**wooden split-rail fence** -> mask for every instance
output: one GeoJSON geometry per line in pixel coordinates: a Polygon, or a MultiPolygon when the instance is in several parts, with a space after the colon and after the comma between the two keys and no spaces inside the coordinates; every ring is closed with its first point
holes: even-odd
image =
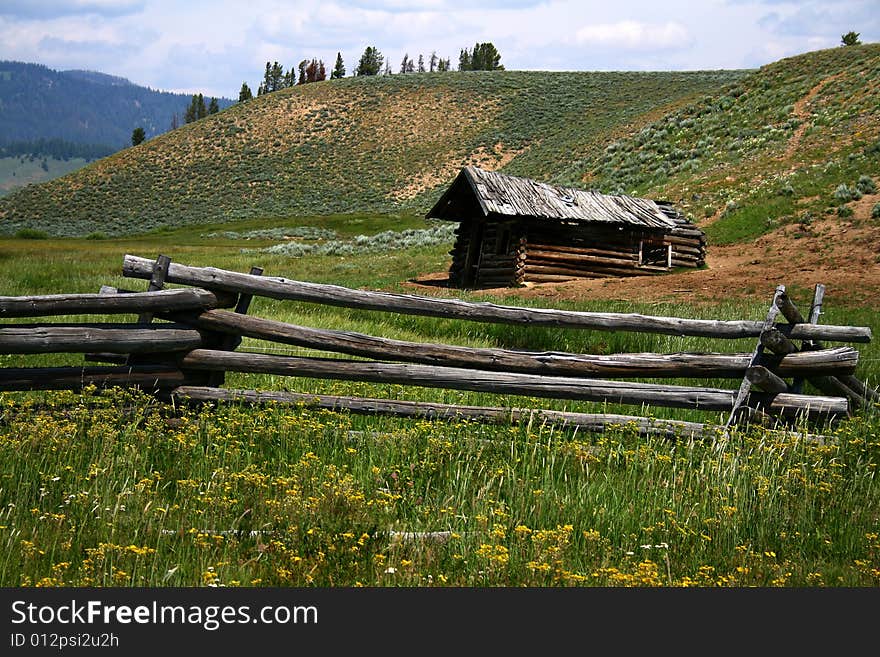
{"type": "Polygon", "coordinates": [[[432,418],[458,418],[494,422],[548,421],[595,432],[625,423],[642,433],[675,436],[719,435],[717,425],[616,414],[597,414],[537,409],[472,406],[274,391],[224,389],[226,372],[260,373],[296,377],[370,382],[627,405],[684,408],[727,414],[724,431],[745,421],[787,426],[799,421],[832,423],[880,400],[877,390],[855,375],[860,354],[852,345],[871,341],[870,327],[819,324],[825,287],[817,284],[811,308],[804,317],[780,284],[763,321],[699,319],[517,307],[356,289],[265,276],[259,267],[247,273],[178,264],[162,254],[155,260],[125,254],[122,276],[150,281],[145,292],[104,287],[97,293],[0,298],[0,318],[28,318],[75,315],[136,315],[135,321],[115,323],[7,323],[0,327],[0,354],[85,353],[85,363],[70,366],[0,368],[0,390],[82,389],[86,386],[135,386],[168,401],[192,403],[231,400],[254,403],[277,402],[356,412],[432,418]],[[605,331],[632,331],[681,336],[755,339],[753,351],[745,353],[626,353],[607,355],[521,351],[402,341],[345,331],[300,326],[246,314],[254,296],[314,303],[346,308],[484,322],[605,331]],[[350,359],[256,353],[239,349],[245,338],[356,357],[350,359]],[[739,379],[736,389],[649,383],[626,380],[643,378],[739,379]],[[808,381],[820,394],[803,391],[808,381]]]}

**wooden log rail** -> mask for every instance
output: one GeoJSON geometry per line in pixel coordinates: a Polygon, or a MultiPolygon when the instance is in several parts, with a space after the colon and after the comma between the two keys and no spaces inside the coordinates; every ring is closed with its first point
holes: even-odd
{"type": "Polygon", "coordinates": [[[616,426],[635,428],[640,435],[658,435],[670,438],[706,438],[716,435],[716,430],[701,423],[615,414],[593,414],[542,409],[529,409],[455,405],[438,403],[287,392],[220,389],[206,386],[181,386],[170,391],[169,396],[176,402],[204,402],[221,401],[259,404],[278,403],[338,411],[343,410],[355,413],[368,414],[380,413],[399,417],[454,420],[466,420],[493,423],[547,423],[583,431],[602,432],[616,426]]]}
{"type": "MultiPolygon", "coordinates": [[[[733,410],[737,391],[721,389],[533,375],[503,372],[483,372],[469,369],[408,364],[282,356],[203,349],[197,349],[187,353],[180,363],[183,370],[229,371],[339,380],[346,380],[475,391],[491,393],[639,405],[643,404],[714,411],[733,410]]],[[[811,395],[752,393],[746,399],[750,407],[765,408],[771,413],[786,416],[806,416],[813,418],[847,414],[848,400],[836,397],[811,395]]]]}
{"type": "MultiPolygon", "coordinates": [[[[154,261],[126,254],[122,274],[151,281],[148,293],[103,288],[100,294],[0,297],[0,319],[59,315],[132,313],[138,317],[134,323],[90,323],[8,324],[0,327],[0,354],[82,353],[124,363],[122,367],[0,368],[0,390],[80,389],[88,385],[137,386],[165,398],[223,399],[230,395],[252,400],[275,394],[220,390],[226,372],[258,373],[317,379],[344,380],[572,400],[730,412],[725,431],[740,414],[830,420],[849,414],[849,401],[875,400],[877,395],[854,377],[859,354],[850,346],[826,347],[822,341],[869,342],[872,334],[868,327],[819,325],[817,301],[806,322],[779,286],[764,322],[684,319],[675,317],[537,309],[369,291],[261,276],[263,270],[253,267],[250,274],[176,264],[164,255],[154,261]],[[635,331],[684,336],[759,339],[753,353],[646,353],[601,355],[527,351],[409,342],[344,331],[311,328],[246,315],[252,295],[352,308],[475,321],[608,331],[635,331]],[[370,360],[278,356],[234,351],[245,337],[370,360]],[[616,380],[624,378],[743,378],[738,390],[616,380]],[[823,395],[802,394],[797,382],[811,380],[823,395]],[[191,287],[162,290],[166,283],[191,287]],[[776,322],[780,313],[789,323],[776,322]],[[796,378],[790,386],[784,377],[796,378]]],[[[393,414],[490,418],[512,417],[520,411],[326,396],[322,404],[337,404],[356,411],[380,407],[393,414]]],[[[540,411],[529,414],[596,430],[628,417],[540,411]]],[[[638,431],[695,435],[699,424],[665,420],[660,428],[639,417],[638,431]]],[[[276,393],[294,399],[296,393],[276,393]]]]}
{"type": "Polygon", "coordinates": [[[178,387],[192,382],[182,370],[172,365],[126,365],[122,366],[50,367],[46,368],[0,368],[0,390],[7,391],[30,390],[80,390],[91,385],[99,387],[115,386],[140,388],[150,392],[178,387]]]}
{"type": "MultiPolygon", "coordinates": [[[[202,386],[181,386],[170,391],[167,396],[176,403],[231,402],[254,404],[288,404],[303,407],[366,414],[382,414],[408,418],[420,418],[434,420],[463,420],[501,424],[513,423],[533,425],[538,424],[552,425],[579,431],[602,433],[615,428],[624,427],[643,436],[659,436],[670,439],[712,439],[720,434],[720,428],[709,424],[667,419],[617,414],[597,414],[545,409],[486,407],[345,396],[321,395],[280,391],[264,391],[224,389],[202,386]]],[[[806,442],[824,443],[827,437],[798,431],[797,435],[806,442]]]]}
{"type": "Polygon", "coordinates": [[[195,288],[181,288],[158,291],[138,292],[117,295],[99,294],[67,294],[34,296],[0,297],[0,318],[13,318],[89,314],[139,314],[143,312],[174,312],[226,307],[232,307],[235,303],[235,294],[225,293],[195,288]]]}
{"type": "MultiPolygon", "coordinates": [[[[603,355],[579,354],[560,352],[532,352],[412,342],[377,337],[354,332],[310,328],[223,310],[210,310],[188,318],[176,314],[175,319],[192,323],[205,330],[378,360],[401,361],[429,365],[562,376],[619,378],[624,377],[682,377],[741,378],[750,364],[750,355],[734,353],[682,353],[668,354],[642,353],[603,355]]],[[[858,350],[845,346],[788,355],[777,359],[771,368],[778,376],[847,374],[855,371],[858,360],[858,350]]]]}
{"type": "MultiPolygon", "coordinates": [[[[724,338],[758,338],[765,327],[763,322],[743,320],[703,320],[621,313],[601,313],[518,307],[469,302],[456,299],[424,297],[383,292],[357,290],[333,285],[296,281],[280,277],[257,276],[209,267],[196,267],[170,263],[166,282],[264,297],[317,303],[359,309],[487,322],[609,331],[632,331],[684,336],[724,338]]],[[[779,330],[787,333],[789,338],[863,343],[871,341],[870,327],[803,324],[787,325],[779,324],[779,330]]],[[[123,265],[123,276],[149,279],[153,273],[153,260],[125,254],[123,265]]]]}
{"type": "MultiPolygon", "coordinates": [[[[825,376],[806,376],[808,380],[818,389],[824,393],[843,396],[861,408],[880,401],[880,393],[875,389],[870,388],[851,373],[825,376]]],[[[774,302],[791,325],[817,324],[821,311],[825,289],[824,285],[816,284],[814,291],[814,296],[808,319],[805,319],[791,299],[784,293],[778,296],[774,302]]],[[[768,348],[777,353],[791,354],[807,352],[822,349],[825,345],[818,339],[803,339],[800,349],[788,338],[774,334],[767,339],[768,348]]],[[[800,392],[803,380],[797,379],[790,388],[794,391],[800,392]]],[[[762,335],[762,341],[766,340],[762,335]]]]}
{"type": "Polygon", "coordinates": [[[96,350],[117,354],[183,352],[209,345],[200,331],[189,326],[165,323],[152,325],[122,324],[64,324],[18,325],[0,327],[0,353],[11,354],[63,353],[86,353],[96,350]]]}

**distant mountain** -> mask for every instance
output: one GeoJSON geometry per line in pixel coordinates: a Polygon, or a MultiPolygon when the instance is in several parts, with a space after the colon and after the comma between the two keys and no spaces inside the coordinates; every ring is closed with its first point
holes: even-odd
{"type": "MultiPolygon", "coordinates": [[[[128,79],[98,72],[81,70],[57,71],[42,65],[11,61],[0,61],[0,145],[41,140],[59,140],[76,144],[103,145],[114,151],[131,145],[131,133],[137,127],[143,128],[148,139],[170,130],[175,113],[182,125],[185,111],[191,100],[191,95],[158,91],[131,83],[128,79]]],[[[217,98],[221,109],[232,105],[235,101],[225,98],[217,98]]]]}
{"type": "Polygon", "coordinates": [[[90,82],[111,86],[133,86],[133,83],[126,78],[111,75],[95,71],[73,69],[61,72],[68,76],[73,77],[90,82]]]}

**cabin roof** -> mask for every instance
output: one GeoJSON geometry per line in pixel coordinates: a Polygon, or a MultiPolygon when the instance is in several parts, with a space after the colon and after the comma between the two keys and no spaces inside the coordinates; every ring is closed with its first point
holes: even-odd
{"type": "Polygon", "coordinates": [[[492,215],[512,217],[527,217],[546,220],[591,223],[623,224],[643,228],[668,230],[675,228],[676,222],[661,210],[653,200],[622,195],[607,195],[595,191],[557,186],[533,180],[467,166],[463,168],[450,186],[425,217],[459,222],[467,217],[461,216],[462,196],[469,195],[476,201],[476,205],[484,217],[492,215]]]}

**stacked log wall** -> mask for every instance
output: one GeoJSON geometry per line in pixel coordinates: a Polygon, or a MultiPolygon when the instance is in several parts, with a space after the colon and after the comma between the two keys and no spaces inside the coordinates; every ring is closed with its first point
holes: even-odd
{"type": "Polygon", "coordinates": [[[521,247],[522,241],[519,236],[519,230],[518,226],[510,222],[502,224],[494,222],[487,222],[483,234],[480,259],[475,286],[483,288],[506,287],[517,284],[517,280],[522,264],[523,255],[521,247]],[[508,234],[506,244],[499,244],[505,230],[508,234]]]}
{"type": "Polygon", "coordinates": [[[522,280],[530,282],[553,282],[584,278],[598,278],[641,275],[666,271],[666,267],[639,265],[639,242],[645,239],[661,242],[662,234],[628,230],[620,230],[618,226],[607,227],[594,225],[588,227],[572,225],[568,226],[551,226],[534,224],[529,227],[522,280]]]}
{"type": "Polygon", "coordinates": [[[675,228],[665,237],[665,243],[672,245],[672,266],[677,267],[689,267],[696,268],[704,265],[706,256],[706,237],[704,232],[698,228],[670,204],[663,202],[658,202],[658,206],[664,214],[673,220],[676,224],[675,228]]]}

